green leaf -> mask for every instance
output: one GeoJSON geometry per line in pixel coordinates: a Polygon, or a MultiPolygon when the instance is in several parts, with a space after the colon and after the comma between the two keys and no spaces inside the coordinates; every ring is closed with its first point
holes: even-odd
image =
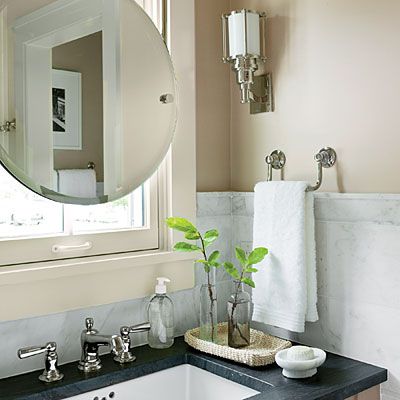
{"type": "Polygon", "coordinates": [[[240,274],[236,267],[235,267],[233,263],[229,262],[224,262],[223,264],[225,269],[227,273],[233,277],[234,279],[238,279],[240,276],[240,274]]]}
{"type": "Polygon", "coordinates": [[[231,270],[235,268],[234,264],[230,262],[224,262],[223,264],[225,269],[227,270],[231,270]]]}
{"type": "Polygon", "coordinates": [[[175,217],[171,217],[166,219],[166,223],[169,228],[177,230],[183,232],[190,232],[194,233],[198,231],[197,230],[195,226],[189,221],[183,218],[175,217]]]}
{"type": "Polygon", "coordinates": [[[215,251],[208,257],[208,261],[211,263],[212,263],[216,262],[219,258],[220,257],[220,253],[219,251],[215,251]]]}
{"type": "Polygon", "coordinates": [[[179,242],[175,244],[174,249],[175,251],[182,252],[192,252],[201,251],[201,250],[198,246],[190,244],[190,243],[183,242],[179,242]]]}
{"type": "Polygon", "coordinates": [[[255,288],[255,284],[253,280],[249,278],[244,278],[243,277],[242,282],[253,288],[255,288]]]}
{"type": "Polygon", "coordinates": [[[240,278],[240,274],[236,268],[232,270],[227,270],[228,274],[234,278],[234,279],[238,279],[240,278]]]}
{"type": "Polygon", "coordinates": [[[214,229],[207,231],[204,235],[204,243],[205,247],[207,247],[214,243],[217,238],[218,238],[219,234],[220,233],[216,230],[214,229]]]}
{"type": "Polygon", "coordinates": [[[195,263],[208,264],[208,261],[207,261],[203,259],[198,259],[200,260],[196,260],[195,263]]]}
{"type": "Polygon", "coordinates": [[[254,268],[246,268],[245,271],[245,273],[254,273],[258,272],[258,269],[254,268]]]}
{"type": "Polygon", "coordinates": [[[195,232],[190,231],[185,233],[185,239],[190,240],[196,240],[200,239],[200,233],[196,231],[197,232],[195,232]]]}
{"type": "Polygon", "coordinates": [[[268,253],[268,249],[263,247],[259,247],[259,248],[254,249],[250,254],[248,258],[248,264],[251,265],[257,264],[261,262],[265,257],[268,253]]]}
{"type": "Polygon", "coordinates": [[[245,267],[247,266],[247,259],[245,251],[241,248],[240,247],[236,247],[235,249],[236,257],[242,266],[245,267]]]}

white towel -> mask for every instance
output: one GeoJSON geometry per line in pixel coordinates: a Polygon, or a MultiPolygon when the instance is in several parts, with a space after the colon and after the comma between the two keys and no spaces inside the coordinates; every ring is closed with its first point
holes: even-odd
{"type": "Polygon", "coordinates": [[[254,312],[253,319],[259,322],[279,327],[295,332],[304,332],[305,321],[314,322],[318,320],[317,305],[317,293],[314,208],[313,194],[306,192],[307,182],[291,182],[275,181],[258,183],[255,188],[255,202],[253,248],[263,246],[269,248],[269,254],[259,266],[259,271],[254,276],[256,287],[253,291],[254,312]]]}
{"type": "Polygon", "coordinates": [[[95,170],[91,169],[78,169],[74,170],[58,170],[58,192],[64,195],[75,197],[86,198],[96,198],[96,174],[95,170]]]}

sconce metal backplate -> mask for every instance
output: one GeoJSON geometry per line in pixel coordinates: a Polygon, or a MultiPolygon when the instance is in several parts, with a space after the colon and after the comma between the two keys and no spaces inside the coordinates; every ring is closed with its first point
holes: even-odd
{"type": "Polygon", "coordinates": [[[254,76],[254,82],[252,86],[252,92],[258,97],[262,98],[267,97],[268,100],[265,102],[260,102],[250,101],[250,114],[256,114],[268,112],[273,112],[274,110],[273,92],[272,87],[272,76],[269,72],[268,74],[262,75],[254,76]]]}

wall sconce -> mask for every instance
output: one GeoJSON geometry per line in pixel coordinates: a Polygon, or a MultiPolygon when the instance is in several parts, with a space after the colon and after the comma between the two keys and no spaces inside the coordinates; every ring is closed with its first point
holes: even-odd
{"type": "Polygon", "coordinates": [[[266,112],[273,111],[272,79],[270,74],[259,76],[253,75],[258,69],[260,63],[266,61],[265,39],[266,33],[266,13],[243,9],[239,11],[232,11],[231,13],[222,15],[223,47],[223,62],[232,64],[232,70],[236,72],[237,82],[240,86],[241,92],[241,104],[250,103],[251,109],[251,113],[266,112]]]}

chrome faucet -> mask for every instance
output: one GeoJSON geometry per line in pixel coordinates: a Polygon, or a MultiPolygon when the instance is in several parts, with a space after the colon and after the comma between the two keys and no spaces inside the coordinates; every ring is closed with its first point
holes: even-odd
{"type": "Polygon", "coordinates": [[[81,359],[78,365],[79,369],[85,372],[92,372],[100,370],[102,366],[99,354],[99,346],[109,346],[112,353],[116,356],[120,354],[124,349],[124,342],[120,335],[103,335],[93,328],[94,324],[93,318],[86,318],[86,329],[82,331],[81,338],[81,342],[82,352],[81,359]]]}
{"type": "Polygon", "coordinates": [[[46,383],[50,383],[60,381],[64,376],[58,369],[58,363],[57,346],[55,342],[50,342],[42,346],[35,346],[19,349],[17,354],[20,359],[23,359],[40,354],[45,353],[45,368],[43,372],[38,379],[46,383]]]}
{"type": "Polygon", "coordinates": [[[140,324],[129,327],[128,326],[124,326],[120,328],[120,334],[122,339],[124,343],[124,350],[114,357],[114,361],[115,361],[121,364],[129,363],[135,361],[136,357],[132,354],[131,349],[131,341],[130,334],[134,334],[142,332],[147,332],[151,329],[149,321],[144,323],[140,324]]]}

